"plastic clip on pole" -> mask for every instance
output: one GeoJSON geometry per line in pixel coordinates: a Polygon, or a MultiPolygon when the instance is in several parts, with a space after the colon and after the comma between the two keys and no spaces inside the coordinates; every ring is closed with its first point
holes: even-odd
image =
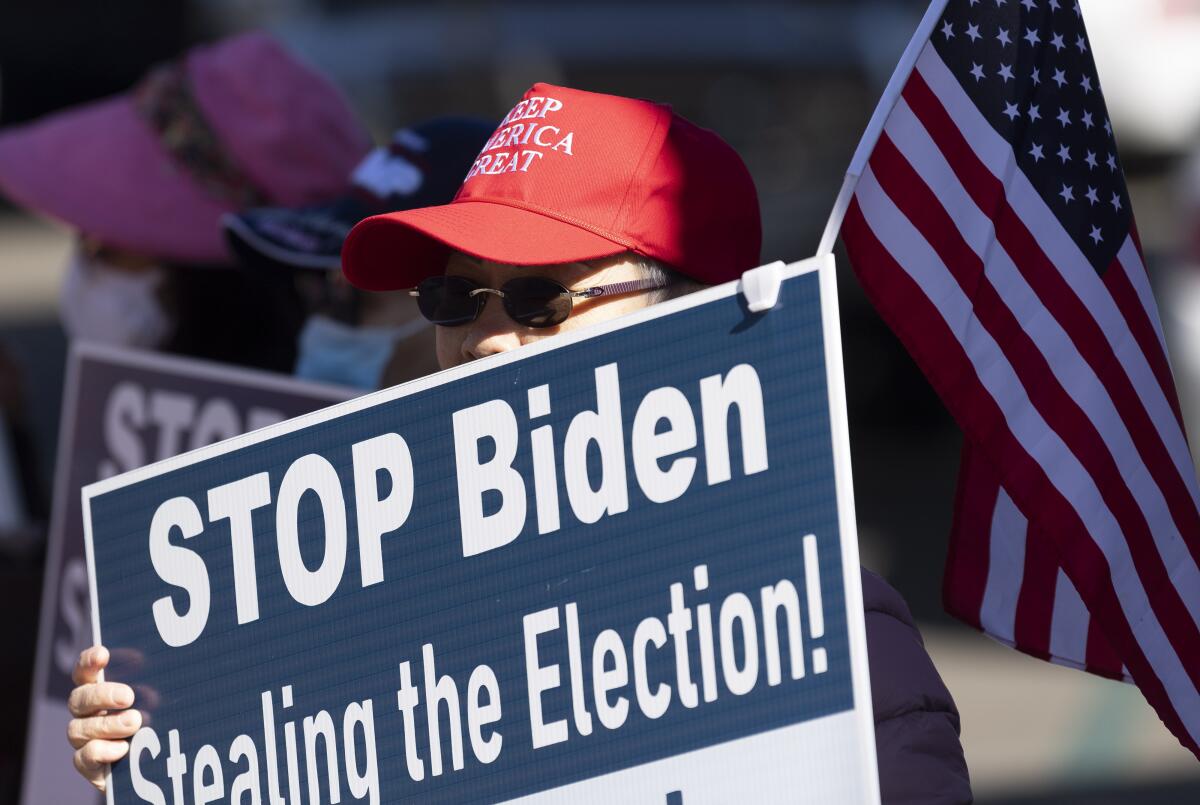
{"type": "Polygon", "coordinates": [[[785,265],[781,260],[746,271],[740,279],[739,289],[746,300],[748,309],[754,313],[764,312],[774,307],[778,301],[785,265]]]}

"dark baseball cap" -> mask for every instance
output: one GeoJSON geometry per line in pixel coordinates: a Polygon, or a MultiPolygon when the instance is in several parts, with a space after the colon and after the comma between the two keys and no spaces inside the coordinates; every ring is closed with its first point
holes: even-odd
{"type": "Polygon", "coordinates": [[[494,122],[468,117],[441,117],[396,131],[389,145],[372,150],[353,171],[346,194],[328,203],[301,207],[262,207],[224,216],[223,223],[229,245],[239,258],[251,265],[269,265],[300,269],[339,270],[344,239],[356,223],[369,216],[450,202],[495,127],[494,122]]]}

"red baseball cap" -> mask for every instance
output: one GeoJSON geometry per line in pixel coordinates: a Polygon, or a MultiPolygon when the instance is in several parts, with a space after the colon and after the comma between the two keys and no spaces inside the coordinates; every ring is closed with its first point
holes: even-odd
{"type": "Polygon", "coordinates": [[[368,290],[393,290],[412,286],[443,271],[450,251],[512,265],[542,265],[584,261],[631,251],[660,261],[702,283],[713,284],[734,279],[760,262],[761,226],[757,195],[750,174],[736,152],[715,133],[690,123],[663,104],[536,83],[502,121],[473,164],[451,204],[406,210],[370,217],[358,223],[346,239],[341,257],[344,273],[352,284],[368,290]]]}

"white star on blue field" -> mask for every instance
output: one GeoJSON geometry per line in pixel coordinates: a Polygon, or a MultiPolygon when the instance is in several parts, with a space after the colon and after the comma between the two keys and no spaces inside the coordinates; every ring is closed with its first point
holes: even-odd
{"type": "Polygon", "coordinates": [[[1012,145],[1018,165],[1098,272],[1105,272],[1131,229],[1132,217],[1123,173],[1119,168],[1112,131],[1079,7],[1054,0],[994,1],[950,0],[931,43],[959,80],[961,86],[991,124],[1012,145]]]}

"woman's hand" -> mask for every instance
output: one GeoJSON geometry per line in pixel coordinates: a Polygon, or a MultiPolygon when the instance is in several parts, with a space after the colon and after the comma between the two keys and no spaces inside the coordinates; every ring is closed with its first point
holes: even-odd
{"type": "Polygon", "coordinates": [[[82,652],[72,674],[76,686],[68,698],[68,706],[73,718],[68,725],[67,736],[74,750],[74,764],[78,772],[102,792],[105,788],[108,765],[126,756],[129,749],[128,739],[136,733],[142,722],[141,712],[129,709],[134,703],[134,691],[126,684],[98,681],[99,674],[108,664],[110,657],[108,650],[102,646],[94,646],[82,652]]]}

